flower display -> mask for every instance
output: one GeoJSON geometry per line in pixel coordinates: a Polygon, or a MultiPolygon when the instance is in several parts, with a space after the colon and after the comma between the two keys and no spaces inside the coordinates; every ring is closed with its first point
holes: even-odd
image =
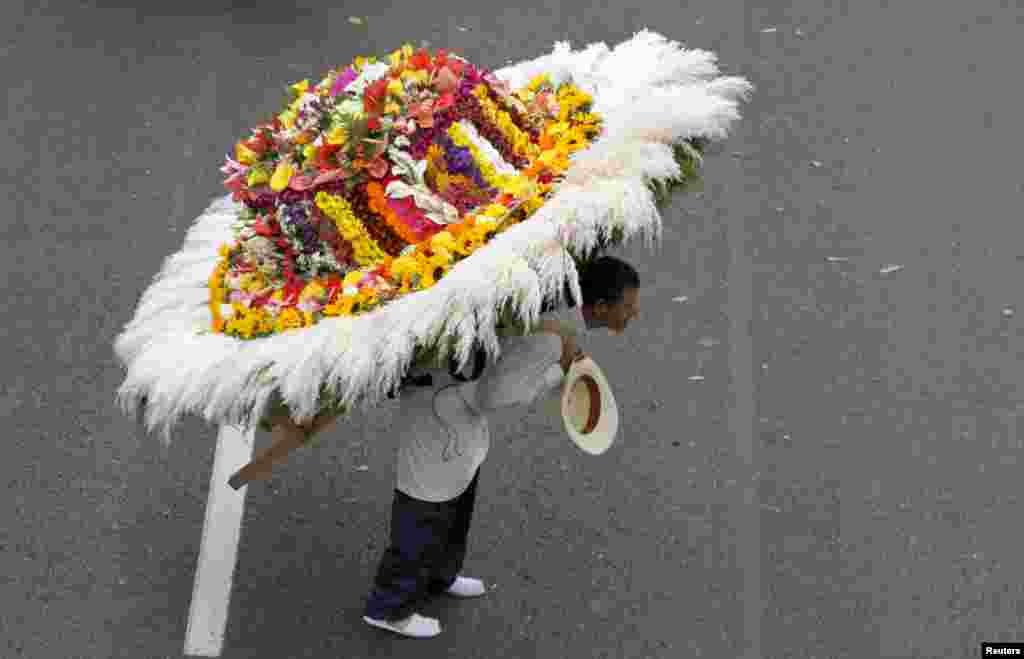
{"type": "Polygon", "coordinates": [[[650,248],[661,238],[662,214],[673,190],[698,185],[705,147],[727,136],[753,86],[743,77],[721,75],[714,52],[687,47],[645,29],[614,47],[595,42],[577,50],[561,41],[548,53],[489,72],[451,53],[402,47],[381,59],[360,57],[316,80],[291,83],[277,112],[232,145],[221,169],[226,190],[195,218],[179,251],[167,258],[113,346],[127,373],[116,395],[121,410],[138,415],[169,444],[175,422],[192,413],[211,423],[250,429],[283,412],[299,423],[320,413],[378,404],[399,390],[411,369],[466,366],[474,355],[500,359],[500,328],[532,325],[546,304],[580,299],[579,275],[600,252],[642,237],[650,248]]]}
{"type": "Polygon", "coordinates": [[[330,71],[315,86],[305,79],[289,86],[287,104],[278,114],[235,145],[222,170],[233,199],[241,204],[231,244],[222,246],[219,262],[209,280],[211,331],[247,340],[310,326],[325,317],[363,314],[402,295],[431,287],[453,267],[510,226],[529,219],[556,189],[574,154],[602,134],[602,118],[592,111],[592,97],[570,81],[554,84],[545,73],[518,90],[444,49],[431,52],[405,45],[384,59],[358,57],[348,66],[330,71]]]}

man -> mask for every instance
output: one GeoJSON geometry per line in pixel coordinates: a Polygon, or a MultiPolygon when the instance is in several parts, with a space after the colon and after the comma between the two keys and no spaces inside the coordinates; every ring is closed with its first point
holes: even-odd
{"type": "Polygon", "coordinates": [[[487,412],[510,406],[529,404],[559,387],[572,362],[582,356],[576,337],[589,329],[604,328],[619,336],[639,311],[639,278],[635,269],[620,259],[607,256],[596,260],[580,277],[583,301],[581,308],[547,309],[535,334],[505,337],[500,360],[485,369],[479,379],[461,383],[442,369],[430,371],[432,386],[403,389],[394,431],[400,439],[397,462],[397,485],[392,510],[389,547],[383,554],[365,610],[365,623],[411,637],[433,637],[441,632],[439,621],[416,612],[427,599],[445,592],[456,597],[473,597],[485,594],[483,581],[461,576],[480,468],[490,444],[487,412]]]}

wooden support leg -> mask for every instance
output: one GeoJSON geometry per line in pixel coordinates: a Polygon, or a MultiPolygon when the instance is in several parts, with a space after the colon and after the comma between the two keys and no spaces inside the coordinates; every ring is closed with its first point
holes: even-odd
{"type": "Polygon", "coordinates": [[[251,462],[245,465],[229,479],[230,486],[236,490],[251,481],[258,480],[267,480],[271,476],[273,465],[284,461],[291,452],[307,443],[312,436],[337,419],[336,415],[316,416],[311,423],[304,426],[298,426],[289,418],[282,418],[274,426],[274,443],[251,462]]]}

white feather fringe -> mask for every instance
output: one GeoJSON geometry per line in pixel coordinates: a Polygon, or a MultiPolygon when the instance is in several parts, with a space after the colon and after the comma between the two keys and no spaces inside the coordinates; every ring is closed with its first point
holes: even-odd
{"type": "Polygon", "coordinates": [[[568,43],[557,43],[551,53],[495,72],[515,88],[546,71],[556,83],[570,79],[594,96],[594,110],[604,117],[604,135],[586,151],[576,154],[560,189],[533,217],[499,235],[456,266],[431,289],[401,298],[364,317],[325,319],[305,330],[247,342],[206,332],[209,322],[207,282],[218,260],[218,247],[230,241],[238,207],[228,196],[215,200],[194,222],[180,251],[167,259],[140,301],[134,316],[114,343],[116,354],[128,370],[116,399],[127,413],[145,403],[145,426],[168,444],[172,427],[182,416],[195,413],[211,423],[253,426],[276,389],[300,424],[315,416],[322,385],[350,406],[376,406],[407,372],[415,349],[448,335],[454,360],[463,368],[472,356],[474,343],[480,341],[490,358],[500,356],[495,310],[506,304],[530,326],[536,323],[542,301],[547,295],[561,301],[565,281],[575,301],[582,300],[575,266],[566,249],[587,251],[617,226],[627,239],[642,236],[651,247],[661,238],[661,220],[647,183],[679,176],[670,146],[694,136],[722,139],[739,116],[738,105],[753,89],[743,77],[720,77],[714,52],[689,49],[645,29],[613,49],[600,42],[574,52],[568,43]]]}

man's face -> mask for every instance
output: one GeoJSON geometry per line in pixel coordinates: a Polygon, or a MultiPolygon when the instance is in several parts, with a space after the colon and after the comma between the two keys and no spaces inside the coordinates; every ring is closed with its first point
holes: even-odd
{"type": "Polygon", "coordinates": [[[639,314],[639,288],[632,287],[624,289],[622,302],[610,304],[600,303],[595,307],[595,313],[608,328],[611,333],[618,336],[623,334],[629,322],[639,314]]]}

